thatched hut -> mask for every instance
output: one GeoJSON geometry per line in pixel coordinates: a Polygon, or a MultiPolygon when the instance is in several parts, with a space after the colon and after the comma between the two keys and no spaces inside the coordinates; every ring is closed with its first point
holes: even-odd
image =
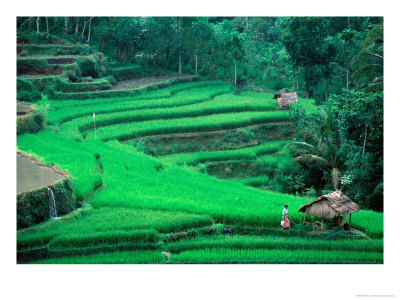
{"type": "Polygon", "coordinates": [[[308,204],[303,205],[299,208],[298,212],[305,212],[306,215],[315,216],[320,216],[323,222],[323,218],[332,218],[336,219],[340,215],[344,217],[350,213],[350,220],[349,224],[351,227],[351,213],[359,211],[359,205],[353,202],[346,196],[340,191],[334,191],[334,192],[318,197],[316,200],[308,204]]]}
{"type": "Polygon", "coordinates": [[[274,94],[273,99],[277,100],[277,108],[280,109],[288,109],[290,106],[290,104],[298,101],[297,98],[297,92],[293,92],[291,93],[278,93],[274,94]]]}

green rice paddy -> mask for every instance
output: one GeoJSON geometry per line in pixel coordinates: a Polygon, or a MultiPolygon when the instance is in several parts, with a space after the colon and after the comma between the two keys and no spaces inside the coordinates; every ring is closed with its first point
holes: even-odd
{"type": "MultiPolygon", "coordinates": [[[[229,83],[198,81],[178,84],[129,96],[51,100],[48,115],[49,130],[43,130],[35,134],[24,134],[17,137],[18,150],[54,166],[71,175],[75,197],[83,208],[60,219],[47,221],[36,226],[17,231],[17,249],[20,256],[28,257],[26,261],[37,263],[249,263],[383,263],[383,213],[362,210],[352,216],[352,225],[367,234],[371,240],[325,240],[320,235],[294,236],[279,236],[272,233],[280,232],[281,207],[288,203],[291,222],[298,224],[303,221],[303,213],[297,213],[298,207],[306,202],[304,197],[266,191],[251,187],[270,180],[268,175],[223,180],[201,173],[193,166],[199,164],[233,162],[242,160],[259,161],[265,169],[281,170],[293,163],[284,150],[289,138],[264,142],[250,147],[219,151],[187,152],[155,157],[143,154],[130,144],[120,142],[155,135],[168,135],[174,133],[197,133],[242,128],[246,126],[290,121],[289,112],[276,110],[272,94],[247,92],[234,95],[229,83]],[[271,234],[224,236],[219,224],[249,226],[268,229],[271,234]],[[161,254],[164,250],[172,254],[168,262],[161,254]],[[96,131],[94,130],[93,113],[96,113],[96,131]]],[[[310,114],[317,109],[313,100],[300,98],[298,103],[310,114]]]]}

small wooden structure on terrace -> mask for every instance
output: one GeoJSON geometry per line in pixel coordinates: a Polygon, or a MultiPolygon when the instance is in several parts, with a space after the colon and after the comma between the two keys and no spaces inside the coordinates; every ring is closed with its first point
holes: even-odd
{"type": "Polygon", "coordinates": [[[323,222],[323,218],[332,218],[336,219],[339,215],[343,216],[342,221],[346,215],[350,213],[350,219],[349,224],[351,227],[351,214],[355,212],[359,211],[359,205],[353,202],[346,196],[340,191],[334,191],[334,192],[318,197],[316,200],[308,204],[303,205],[299,208],[298,212],[305,212],[306,215],[315,216],[319,216],[323,222]]]}
{"type": "Polygon", "coordinates": [[[290,104],[298,101],[297,98],[297,92],[293,92],[291,93],[275,93],[273,99],[277,99],[277,109],[288,109],[290,108],[290,104]]]}

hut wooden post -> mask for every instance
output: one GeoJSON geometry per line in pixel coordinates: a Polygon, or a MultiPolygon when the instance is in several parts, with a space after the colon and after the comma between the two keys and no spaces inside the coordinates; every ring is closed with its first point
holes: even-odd
{"type": "Polygon", "coordinates": [[[303,220],[303,224],[305,224],[305,218],[307,213],[305,213],[304,216],[303,220]]]}
{"type": "Polygon", "coordinates": [[[351,231],[351,218],[352,214],[350,212],[349,225],[351,231]]]}
{"type": "Polygon", "coordinates": [[[324,229],[324,219],[325,218],[321,217],[321,227],[323,231],[324,229]]]}

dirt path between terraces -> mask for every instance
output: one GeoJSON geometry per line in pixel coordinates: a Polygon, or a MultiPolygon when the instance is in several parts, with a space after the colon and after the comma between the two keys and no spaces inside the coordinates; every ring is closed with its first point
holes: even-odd
{"type": "Polygon", "coordinates": [[[119,81],[109,90],[129,90],[142,87],[150,84],[159,83],[163,82],[169,79],[181,77],[189,77],[193,75],[161,75],[159,76],[149,76],[141,78],[130,80],[119,81]]]}

